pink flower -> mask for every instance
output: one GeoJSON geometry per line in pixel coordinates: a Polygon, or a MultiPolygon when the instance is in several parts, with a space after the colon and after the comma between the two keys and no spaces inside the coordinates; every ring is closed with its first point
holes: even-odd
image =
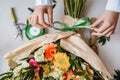
{"type": "Polygon", "coordinates": [[[34,59],[30,59],[29,64],[31,66],[37,66],[38,65],[36,61],[34,59]]]}
{"type": "Polygon", "coordinates": [[[36,67],[35,72],[38,73],[39,73],[40,69],[40,65],[33,59],[30,59],[29,64],[31,66],[32,66],[36,67]]]}
{"type": "Polygon", "coordinates": [[[38,73],[39,73],[40,69],[40,66],[36,68],[35,72],[38,73]]]}

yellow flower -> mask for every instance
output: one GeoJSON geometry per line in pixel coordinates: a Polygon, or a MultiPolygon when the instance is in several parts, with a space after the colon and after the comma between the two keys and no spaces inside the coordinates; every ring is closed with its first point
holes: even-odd
{"type": "Polygon", "coordinates": [[[54,62],[53,60],[54,65],[63,70],[66,70],[70,67],[69,58],[66,54],[67,53],[62,53],[58,52],[54,57],[54,62]]]}

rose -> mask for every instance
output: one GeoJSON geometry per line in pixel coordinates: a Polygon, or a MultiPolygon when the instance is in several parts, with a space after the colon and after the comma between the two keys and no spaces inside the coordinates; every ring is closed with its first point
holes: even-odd
{"type": "Polygon", "coordinates": [[[40,69],[40,65],[33,59],[30,59],[29,64],[31,66],[32,66],[36,67],[35,72],[38,73],[39,73],[40,69]]]}
{"type": "Polygon", "coordinates": [[[48,61],[50,61],[54,58],[54,54],[56,54],[57,50],[55,47],[57,46],[53,43],[51,43],[46,45],[45,56],[46,57],[48,61]]]}

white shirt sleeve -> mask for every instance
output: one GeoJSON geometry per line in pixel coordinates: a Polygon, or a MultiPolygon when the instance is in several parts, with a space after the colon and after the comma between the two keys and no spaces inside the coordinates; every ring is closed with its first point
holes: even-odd
{"type": "Polygon", "coordinates": [[[112,10],[110,11],[120,12],[120,0],[108,0],[106,7],[106,10],[112,10]]]}
{"type": "Polygon", "coordinates": [[[36,0],[36,5],[52,5],[52,0],[36,0]]]}

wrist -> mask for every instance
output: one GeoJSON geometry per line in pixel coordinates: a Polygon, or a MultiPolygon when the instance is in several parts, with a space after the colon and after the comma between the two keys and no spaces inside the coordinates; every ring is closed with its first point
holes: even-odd
{"type": "Polygon", "coordinates": [[[36,5],[52,5],[52,0],[36,0],[36,5]]]}

